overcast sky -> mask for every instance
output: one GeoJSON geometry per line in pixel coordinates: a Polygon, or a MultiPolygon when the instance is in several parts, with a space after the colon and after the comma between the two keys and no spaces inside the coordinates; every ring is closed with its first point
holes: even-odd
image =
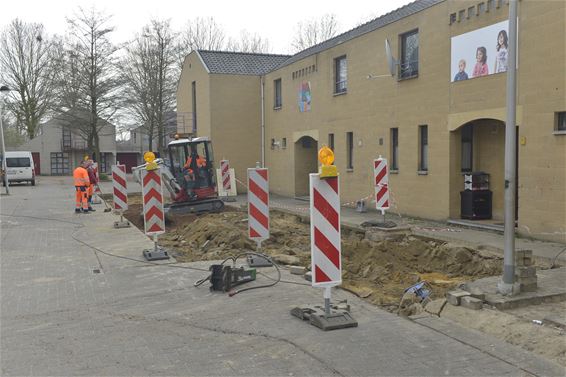
{"type": "Polygon", "coordinates": [[[340,31],[346,31],[361,23],[389,12],[411,2],[411,0],[352,1],[336,0],[288,0],[280,2],[273,2],[262,0],[208,0],[203,1],[187,0],[60,0],[5,0],[0,7],[0,26],[2,30],[13,18],[19,18],[27,22],[39,22],[44,24],[49,34],[63,34],[66,28],[65,17],[72,16],[74,11],[80,6],[87,9],[94,4],[96,8],[114,16],[112,22],[116,28],[113,39],[117,43],[129,40],[152,18],[171,19],[173,28],[181,29],[189,19],[197,17],[213,17],[224,29],[229,36],[238,38],[241,30],[245,29],[252,33],[257,33],[269,40],[271,53],[289,53],[290,45],[296,25],[300,21],[312,19],[328,13],[334,13],[338,18],[340,31]]]}

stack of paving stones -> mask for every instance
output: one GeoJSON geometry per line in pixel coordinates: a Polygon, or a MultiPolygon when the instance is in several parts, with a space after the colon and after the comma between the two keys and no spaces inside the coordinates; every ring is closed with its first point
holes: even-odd
{"type": "Polygon", "coordinates": [[[537,290],[537,280],[536,269],[533,264],[532,250],[515,250],[515,278],[516,282],[520,284],[520,292],[532,292],[537,290]]]}
{"type": "Polygon", "coordinates": [[[459,289],[447,292],[446,295],[447,302],[455,306],[460,306],[471,309],[475,310],[479,310],[483,308],[484,293],[477,289],[473,287],[472,292],[465,291],[459,289]]]}

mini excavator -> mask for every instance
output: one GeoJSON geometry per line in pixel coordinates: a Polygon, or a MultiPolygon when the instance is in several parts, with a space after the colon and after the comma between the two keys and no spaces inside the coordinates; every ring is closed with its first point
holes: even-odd
{"type": "MultiPolygon", "coordinates": [[[[212,142],[206,137],[197,137],[199,138],[179,139],[171,141],[168,145],[168,153],[169,163],[160,157],[154,161],[160,166],[160,171],[165,188],[170,192],[171,203],[165,205],[165,212],[173,214],[212,212],[221,210],[224,206],[223,201],[219,199],[216,186],[215,170],[213,164],[214,160],[212,146],[212,142]]],[[[136,180],[141,183],[140,174],[141,170],[146,168],[147,164],[143,164],[132,169],[136,180]]]]}

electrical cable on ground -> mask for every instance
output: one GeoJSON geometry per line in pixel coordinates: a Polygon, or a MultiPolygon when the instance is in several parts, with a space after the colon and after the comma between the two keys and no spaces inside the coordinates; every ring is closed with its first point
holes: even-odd
{"type": "Polygon", "coordinates": [[[116,258],[123,259],[150,265],[166,267],[177,268],[199,271],[208,271],[208,270],[200,268],[179,265],[171,263],[157,263],[146,261],[124,256],[113,254],[109,252],[104,251],[79,239],[75,236],[75,232],[85,227],[85,224],[70,221],[57,219],[37,217],[33,216],[17,215],[12,215],[0,214],[0,216],[29,218],[39,220],[53,221],[58,222],[70,224],[74,225],[78,227],[71,235],[71,238],[76,241],[91,249],[99,252],[105,255],[116,258]]]}
{"type": "Polygon", "coordinates": [[[559,255],[560,256],[565,250],[566,252],[566,248],[565,248],[561,250],[554,258],[552,263],[550,267],[551,269],[555,268],[557,259],[559,255]]]}

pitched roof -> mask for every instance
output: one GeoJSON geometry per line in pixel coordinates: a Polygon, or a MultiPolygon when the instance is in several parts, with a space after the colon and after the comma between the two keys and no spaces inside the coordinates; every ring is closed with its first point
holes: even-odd
{"type": "Polygon", "coordinates": [[[417,0],[415,1],[373,20],[370,21],[355,28],[330,39],[322,42],[297,53],[281,64],[278,68],[286,66],[309,56],[334,47],[352,39],[373,31],[382,27],[435,5],[446,0],[417,0]]]}
{"type": "Polygon", "coordinates": [[[252,75],[262,75],[273,70],[285,61],[290,58],[290,55],[263,54],[219,51],[198,50],[197,52],[210,73],[215,74],[229,74],[252,75]]]}

